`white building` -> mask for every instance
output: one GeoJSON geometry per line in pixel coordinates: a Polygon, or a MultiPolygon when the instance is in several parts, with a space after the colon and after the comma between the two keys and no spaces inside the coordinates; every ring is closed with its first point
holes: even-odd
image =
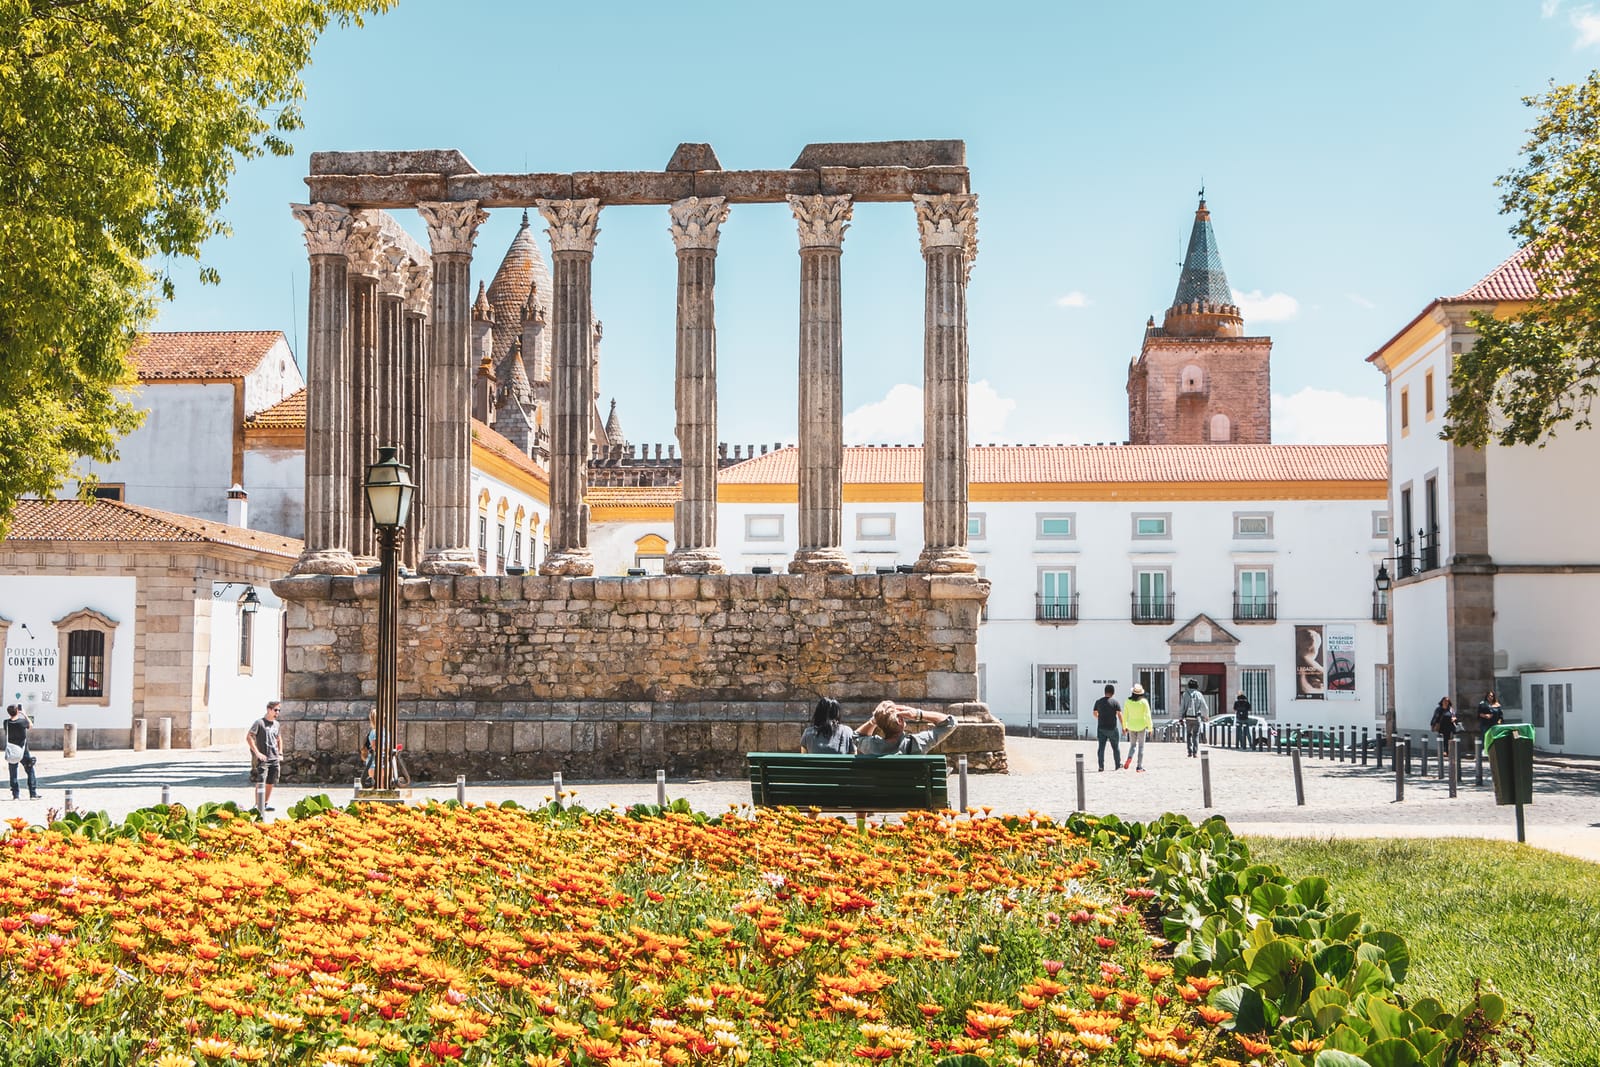
{"type": "Polygon", "coordinates": [[[1399,540],[1389,553],[1394,708],[1401,729],[1424,729],[1439,698],[1449,694],[1459,709],[1471,711],[1489,688],[1496,690],[1509,717],[1533,722],[1540,748],[1600,754],[1600,704],[1584,701],[1593,684],[1551,670],[1596,667],[1600,655],[1600,497],[1586,490],[1600,465],[1600,434],[1566,425],[1542,447],[1464,448],[1440,439],[1454,358],[1476,341],[1467,321],[1477,313],[1514,314],[1538,295],[1520,252],[1463,293],[1433,301],[1369,359],[1386,377],[1390,455],[1390,502],[1399,540]]]}

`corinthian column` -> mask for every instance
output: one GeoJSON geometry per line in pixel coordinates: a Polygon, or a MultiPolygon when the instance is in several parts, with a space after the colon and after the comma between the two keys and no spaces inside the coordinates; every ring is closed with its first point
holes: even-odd
{"type": "Polygon", "coordinates": [[[799,357],[798,551],[787,569],[792,573],[851,573],[850,561],[841,548],[842,445],[842,354],[840,265],[843,237],[854,209],[849,196],[791,196],[787,198],[798,224],[801,262],[799,357]]]}
{"type": "Polygon", "coordinates": [[[417,209],[427,224],[432,254],[432,311],[428,358],[428,413],[426,457],[422,480],[425,508],[424,524],[427,547],[417,566],[423,574],[471,574],[479,572],[471,545],[469,502],[470,488],[470,278],[471,254],[477,228],[489,216],[473,201],[420,203],[417,209]]]}
{"type": "Polygon", "coordinates": [[[351,549],[357,560],[376,561],[375,530],[366,512],[364,486],[366,466],[376,459],[378,390],[378,330],[377,283],[382,270],[380,218],[376,211],[355,211],[348,247],[349,281],[349,360],[351,371],[351,392],[347,428],[350,455],[351,549]]]}
{"type": "MultiPolygon", "coordinates": [[[[378,399],[374,432],[378,446],[392,445],[402,447],[401,413],[403,406],[403,344],[405,284],[405,269],[410,257],[398,244],[390,244],[382,250],[383,269],[378,278],[377,289],[378,300],[377,365],[376,385],[378,399]]],[[[402,451],[403,462],[410,464],[414,462],[410,453],[402,451]]]]}
{"type": "Polygon", "coordinates": [[[587,508],[584,504],[593,406],[593,330],[591,272],[600,206],[597,199],[537,201],[536,206],[547,221],[552,253],[552,387],[550,437],[550,544],[538,571],[546,575],[583,576],[593,574],[593,561],[587,545],[587,508]]]}
{"type": "Polygon", "coordinates": [[[405,460],[412,468],[414,480],[419,481],[407,526],[407,535],[403,546],[406,564],[415,568],[425,542],[424,523],[427,486],[420,484],[426,466],[427,354],[428,317],[432,303],[431,269],[428,265],[409,261],[405,268],[403,338],[399,391],[400,395],[399,432],[405,460]]]}
{"type": "Polygon", "coordinates": [[[337,204],[290,205],[294,214],[304,227],[310,267],[307,344],[307,398],[305,476],[305,538],[303,551],[291,573],[352,575],[357,571],[350,550],[350,517],[348,440],[345,431],[350,388],[346,358],[347,267],[346,248],[352,221],[348,210],[337,204]]]}
{"type": "Polygon", "coordinates": [[[714,305],[715,265],[720,226],[730,211],[723,197],[687,198],[670,205],[670,232],[676,245],[678,264],[675,405],[677,437],[682,454],[682,498],[675,506],[674,529],[675,545],[664,566],[668,574],[723,574],[723,563],[716,547],[717,433],[716,340],[714,305]]]}
{"type": "Polygon", "coordinates": [[[913,195],[926,269],[924,367],[924,548],[915,566],[918,571],[938,573],[974,572],[977,567],[967,549],[968,474],[967,388],[969,355],[967,337],[966,284],[976,250],[976,195],[947,194],[934,196],[913,195]]]}

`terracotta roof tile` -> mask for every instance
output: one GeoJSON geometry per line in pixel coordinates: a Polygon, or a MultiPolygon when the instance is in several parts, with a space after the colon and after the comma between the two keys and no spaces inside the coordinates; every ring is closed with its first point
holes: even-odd
{"type": "Polygon", "coordinates": [[[250,428],[304,428],[306,424],[306,389],[303,387],[288,397],[248,418],[245,425],[250,428]]]}
{"type": "Polygon", "coordinates": [[[265,532],[223,524],[116,501],[44,500],[19,500],[12,515],[7,541],[212,543],[244,548],[292,560],[298,557],[304,544],[299,540],[265,532]]]}
{"type": "MultiPolygon", "coordinates": [[[[1137,482],[1387,480],[1386,445],[1366,445],[1100,445],[990,446],[969,450],[969,481],[974,484],[1137,482]]],[[[845,484],[921,483],[922,477],[921,446],[845,447],[842,476],[845,484]]],[[[724,484],[793,484],[797,479],[797,448],[787,447],[721,470],[718,480],[724,484]]]]}
{"type": "Polygon", "coordinates": [[[131,360],[140,379],[146,381],[196,379],[240,378],[254,371],[274,345],[283,340],[282,331],[150,332],[131,354],[131,360]]]}
{"type": "Polygon", "coordinates": [[[524,472],[548,483],[549,477],[548,473],[512,442],[483,422],[473,418],[471,425],[471,430],[473,443],[509,462],[524,472]]]}
{"type": "Polygon", "coordinates": [[[1468,303],[1531,300],[1539,297],[1534,272],[1527,267],[1532,246],[1525,246],[1514,253],[1476,284],[1459,294],[1440,299],[1447,303],[1468,303]]]}
{"type": "Polygon", "coordinates": [[[671,506],[682,499],[681,485],[665,486],[600,486],[590,487],[585,494],[585,500],[591,508],[616,507],[671,506]]]}

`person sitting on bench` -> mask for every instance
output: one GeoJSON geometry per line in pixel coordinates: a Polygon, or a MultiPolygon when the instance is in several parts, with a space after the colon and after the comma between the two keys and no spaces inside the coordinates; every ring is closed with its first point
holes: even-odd
{"type": "Polygon", "coordinates": [[[801,739],[801,753],[817,755],[831,754],[850,755],[855,753],[857,737],[855,732],[842,722],[842,706],[838,700],[824,697],[818,701],[813,712],[810,725],[803,731],[801,739]]]}
{"type": "Polygon", "coordinates": [[[957,724],[955,717],[945,713],[920,710],[885,700],[878,705],[871,718],[856,731],[856,753],[865,756],[881,756],[893,754],[925,754],[937,742],[949,734],[957,724]],[[932,727],[908,733],[907,726],[932,727]]]}

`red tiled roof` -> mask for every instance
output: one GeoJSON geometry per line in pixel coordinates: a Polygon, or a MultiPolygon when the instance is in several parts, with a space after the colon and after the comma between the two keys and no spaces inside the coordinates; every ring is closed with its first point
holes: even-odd
{"type": "Polygon", "coordinates": [[[663,486],[597,486],[588,488],[584,498],[591,508],[614,507],[671,506],[682,499],[682,485],[663,486]]]}
{"type": "Polygon", "coordinates": [[[1461,293],[1439,299],[1447,303],[1470,303],[1533,300],[1539,296],[1534,274],[1527,266],[1532,246],[1523,246],[1477,283],[1461,293]]]}
{"type": "MultiPolygon", "coordinates": [[[[1139,482],[1143,483],[1368,480],[1387,480],[1386,445],[1240,445],[1047,445],[975,447],[969,450],[969,480],[971,484],[1139,482]]],[[[842,478],[845,484],[921,483],[922,477],[921,446],[850,447],[844,449],[842,478]]],[[[723,484],[794,484],[797,479],[797,448],[787,447],[721,470],[718,480],[723,484]]]]}
{"type": "Polygon", "coordinates": [[[471,425],[472,441],[487,451],[511,463],[526,473],[548,483],[549,477],[548,473],[512,442],[483,422],[473,418],[471,425]]]}
{"type": "Polygon", "coordinates": [[[283,339],[282,331],[151,332],[132,352],[130,357],[140,380],[226,379],[242,377],[254,371],[274,345],[283,339]]]}
{"type": "Polygon", "coordinates": [[[246,422],[247,428],[304,428],[306,424],[306,389],[303,387],[288,397],[248,418],[246,422]]]}
{"type": "Polygon", "coordinates": [[[27,541],[211,543],[243,548],[290,559],[298,558],[304,545],[300,540],[111,500],[27,500],[18,501],[12,515],[7,542],[27,541]]]}

